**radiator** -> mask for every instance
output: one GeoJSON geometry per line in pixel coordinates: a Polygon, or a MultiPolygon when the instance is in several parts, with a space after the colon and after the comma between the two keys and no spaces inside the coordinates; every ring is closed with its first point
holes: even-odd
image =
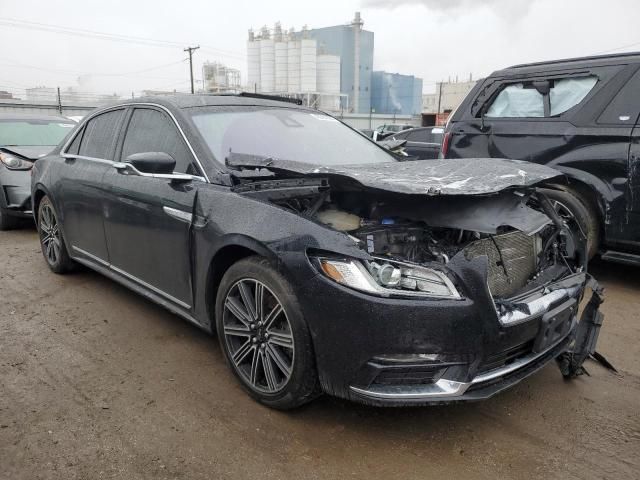
{"type": "Polygon", "coordinates": [[[529,236],[521,232],[512,232],[507,234],[497,235],[470,243],[464,250],[466,258],[472,258],[483,255],[488,256],[488,286],[493,297],[500,298],[508,297],[524,286],[529,279],[534,275],[536,269],[537,253],[537,235],[529,236]],[[504,268],[500,259],[504,262],[504,268]]]}

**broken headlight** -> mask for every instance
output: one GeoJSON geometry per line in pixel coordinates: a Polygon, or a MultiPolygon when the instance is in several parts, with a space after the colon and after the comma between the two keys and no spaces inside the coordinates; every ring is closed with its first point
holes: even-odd
{"type": "Polygon", "coordinates": [[[368,262],[352,259],[315,258],[322,273],[336,282],[354,289],[368,293],[383,296],[417,296],[459,299],[460,295],[451,281],[443,272],[426,267],[387,260],[382,258],[375,258],[374,261],[368,262]]]}

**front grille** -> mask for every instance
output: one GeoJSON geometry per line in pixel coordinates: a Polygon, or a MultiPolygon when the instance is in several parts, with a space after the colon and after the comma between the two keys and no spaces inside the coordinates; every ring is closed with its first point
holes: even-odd
{"type": "Polygon", "coordinates": [[[534,340],[531,340],[490,355],[479,365],[478,373],[482,373],[505,366],[519,358],[524,357],[532,353],[533,349],[534,340]]]}
{"type": "Polygon", "coordinates": [[[506,234],[496,235],[491,238],[486,238],[470,243],[464,250],[466,258],[472,258],[484,255],[488,256],[488,285],[492,295],[499,298],[506,297],[514,293],[525,285],[535,272],[536,264],[536,237],[527,235],[521,232],[512,232],[506,234]]]}

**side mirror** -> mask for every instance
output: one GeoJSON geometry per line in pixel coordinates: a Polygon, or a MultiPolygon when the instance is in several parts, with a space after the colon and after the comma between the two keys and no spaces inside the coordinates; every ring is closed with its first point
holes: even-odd
{"type": "Polygon", "coordinates": [[[129,163],[142,173],[159,174],[172,174],[175,168],[176,162],[171,155],[163,152],[143,152],[134,154],[128,156],[125,160],[126,163],[129,163]]]}

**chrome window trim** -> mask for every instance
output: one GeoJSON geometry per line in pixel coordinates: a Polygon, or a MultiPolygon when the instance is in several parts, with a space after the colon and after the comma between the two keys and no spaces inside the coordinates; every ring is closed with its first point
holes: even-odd
{"type": "Polygon", "coordinates": [[[96,158],[98,157],[92,157],[75,154],[69,154],[65,153],[60,155],[67,160],[67,158],[74,159],[80,159],[85,160],[111,165],[115,162],[114,161],[106,159],[96,158]]]}
{"type": "MultiPolygon", "coordinates": [[[[104,160],[102,159],[95,159],[91,157],[85,157],[77,155],[68,154],[67,150],[75,138],[82,129],[91,119],[100,114],[113,110],[121,109],[132,106],[145,106],[158,108],[167,113],[180,133],[200,170],[203,176],[202,177],[194,176],[196,178],[203,178],[206,183],[210,183],[210,180],[199,158],[195,152],[192,146],[178,122],[176,118],[170,110],[162,105],[149,102],[128,102],[100,110],[83,119],[76,131],[69,139],[62,148],[60,155],[66,158],[81,158],[97,160],[104,160]]],[[[120,162],[110,161],[113,163],[118,163],[120,162]]]]}
{"type": "Polygon", "coordinates": [[[185,309],[190,309],[192,306],[178,299],[158,288],[130,274],[124,270],[119,268],[97,256],[90,253],[74,245],[73,244],[72,249],[77,252],[83,255],[104,267],[125,277],[128,279],[133,281],[143,287],[148,289],[185,309]]]}
{"type": "Polygon", "coordinates": [[[196,180],[205,182],[204,177],[187,174],[176,173],[168,174],[147,173],[139,171],[133,164],[126,162],[111,162],[112,166],[122,174],[127,175],[139,176],[144,177],[187,181],[196,180]]]}

